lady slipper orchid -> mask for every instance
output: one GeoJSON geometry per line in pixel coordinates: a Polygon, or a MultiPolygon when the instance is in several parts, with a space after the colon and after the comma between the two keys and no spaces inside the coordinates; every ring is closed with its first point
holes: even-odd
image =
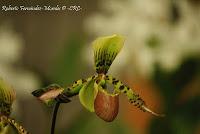
{"type": "Polygon", "coordinates": [[[65,88],[58,85],[54,84],[42,89],[35,90],[32,94],[42,101],[49,105],[52,105],[56,103],[65,103],[70,102],[69,98],[73,96],[78,95],[81,103],[85,108],[91,112],[95,112],[97,116],[106,121],[110,122],[114,120],[118,113],[119,101],[119,93],[123,93],[128,97],[129,102],[133,104],[141,110],[145,112],[148,112],[154,115],[159,116],[163,116],[152,111],[148,108],[142,98],[137,94],[129,87],[124,84],[119,80],[107,74],[108,71],[115,58],[122,48],[124,43],[124,37],[117,35],[110,36],[102,37],[96,39],[92,44],[93,46],[94,53],[95,69],[97,74],[86,79],[81,79],[75,82],[71,85],[65,88]],[[114,86],[113,92],[111,94],[108,90],[108,83],[114,86]]]}

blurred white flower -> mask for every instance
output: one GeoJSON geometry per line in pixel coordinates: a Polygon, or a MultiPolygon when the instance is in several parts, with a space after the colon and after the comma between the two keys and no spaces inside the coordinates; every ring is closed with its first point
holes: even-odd
{"type": "Polygon", "coordinates": [[[7,25],[5,25],[0,27],[0,63],[12,63],[16,61],[20,58],[22,51],[22,46],[23,40],[15,33],[11,32],[11,28],[7,25]]]}
{"type": "Polygon", "coordinates": [[[97,36],[110,35],[115,33],[124,35],[126,38],[124,49],[125,53],[121,53],[127,56],[120,56],[124,58],[118,61],[125,65],[119,65],[122,67],[126,66],[126,68],[129,67],[129,70],[133,70],[141,75],[150,76],[153,72],[155,63],[158,63],[161,67],[167,71],[171,71],[177,68],[185,57],[192,55],[199,55],[200,49],[200,15],[200,10],[196,10],[189,4],[187,0],[175,1],[180,15],[180,20],[176,24],[172,24],[171,18],[171,11],[172,1],[166,0],[129,0],[123,1],[117,0],[101,0],[101,7],[104,12],[99,12],[94,14],[87,19],[85,23],[85,27],[90,34],[97,36]]]}
{"type": "Polygon", "coordinates": [[[0,76],[13,86],[16,91],[17,95],[17,99],[19,95],[21,99],[22,98],[25,98],[30,97],[31,94],[30,94],[32,90],[38,88],[40,84],[39,79],[34,73],[30,71],[23,68],[17,67],[13,64],[17,63],[20,59],[22,55],[23,51],[23,40],[18,33],[14,32],[11,25],[8,24],[10,23],[7,23],[0,26],[0,76]]]}

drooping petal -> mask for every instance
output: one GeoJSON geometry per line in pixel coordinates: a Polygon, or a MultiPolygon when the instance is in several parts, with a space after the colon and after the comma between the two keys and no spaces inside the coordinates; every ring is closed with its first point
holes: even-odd
{"type": "Polygon", "coordinates": [[[84,86],[83,85],[92,79],[92,77],[90,77],[86,79],[81,79],[76,81],[71,85],[64,89],[64,90],[60,96],[60,97],[63,96],[72,97],[79,94],[80,89],[84,86]]]}
{"type": "Polygon", "coordinates": [[[149,109],[146,105],[144,100],[136,93],[130,88],[117,79],[107,75],[106,78],[106,82],[107,82],[114,85],[115,88],[114,89],[118,91],[116,92],[120,92],[125,94],[129,100],[130,103],[134,104],[134,106],[135,106],[141,110],[145,112],[148,112],[156,116],[164,117],[163,116],[165,115],[163,114],[158,114],[149,109]]]}
{"type": "Polygon", "coordinates": [[[115,58],[122,48],[124,43],[124,37],[123,37],[119,35],[111,35],[113,36],[109,36],[101,37],[97,38],[92,44],[93,44],[94,55],[95,65],[96,72],[100,74],[101,73],[102,73],[106,74],[115,58]]]}
{"type": "Polygon", "coordinates": [[[79,93],[79,98],[81,103],[85,108],[91,112],[94,112],[94,101],[96,97],[97,91],[97,90],[98,89],[94,88],[94,84],[95,80],[93,79],[92,79],[86,83],[85,84],[81,89],[79,93]]]}

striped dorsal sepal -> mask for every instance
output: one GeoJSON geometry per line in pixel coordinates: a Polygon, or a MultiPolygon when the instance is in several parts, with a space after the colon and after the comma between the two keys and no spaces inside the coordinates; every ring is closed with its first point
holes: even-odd
{"type": "Polygon", "coordinates": [[[107,73],[111,65],[115,58],[122,48],[124,43],[124,38],[122,36],[118,35],[114,35],[110,36],[102,37],[96,39],[92,44],[93,44],[94,57],[95,63],[95,68],[97,73],[100,74],[102,73],[105,74],[107,73]]]}

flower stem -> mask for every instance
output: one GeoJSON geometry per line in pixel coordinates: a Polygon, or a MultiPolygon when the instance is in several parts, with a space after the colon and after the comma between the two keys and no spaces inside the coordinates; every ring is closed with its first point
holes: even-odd
{"type": "Polygon", "coordinates": [[[51,134],[54,134],[55,132],[55,127],[57,114],[60,104],[61,103],[57,102],[54,109],[52,121],[51,130],[51,134]]]}

